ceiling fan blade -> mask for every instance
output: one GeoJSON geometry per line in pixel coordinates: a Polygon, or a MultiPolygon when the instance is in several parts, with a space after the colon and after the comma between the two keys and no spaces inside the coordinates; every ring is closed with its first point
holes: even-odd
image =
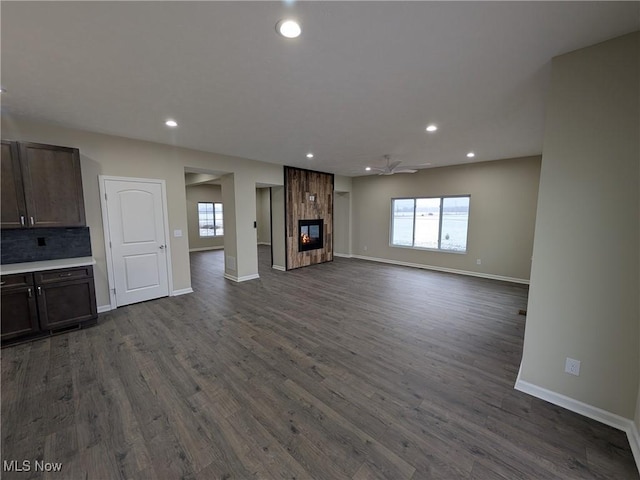
{"type": "Polygon", "coordinates": [[[370,170],[376,172],[387,172],[387,170],[386,168],[376,167],[370,167],[370,170]]]}
{"type": "Polygon", "coordinates": [[[389,170],[394,170],[397,166],[401,164],[401,161],[395,161],[389,164],[388,165],[389,170]]]}
{"type": "Polygon", "coordinates": [[[423,163],[425,164],[408,165],[404,165],[403,168],[408,169],[419,169],[424,168],[431,165],[431,163],[423,163]]]}
{"type": "Polygon", "coordinates": [[[382,171],[377,175],[381,175],[388,176],[392,175],[396,172],[388,171],[382,171]]]}
{"type": "Polygon", "coordinates": [[[397,169],[392,172],[395,173],[415,173],[418,171],[414,169],[409,169],[403,168],[401,169],[397,169]]]}

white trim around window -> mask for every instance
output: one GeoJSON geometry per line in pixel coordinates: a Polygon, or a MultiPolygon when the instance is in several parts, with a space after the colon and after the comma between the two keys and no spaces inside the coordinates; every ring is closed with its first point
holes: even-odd
{"type": "Polygon", "coordinates": [[[223,210],[222,203],[216,202],[198,202],[198,230],[200,238],[222,237],[224,233],[223,226],[223,210]]]}
{"type": "Polygon", "coordinates": [[[467,253],[468,228],[470,205],[470,195],[458,195],[454,196],[391,198],[390,246],[396,247],[438,251],[452,253],[467,253]]]}

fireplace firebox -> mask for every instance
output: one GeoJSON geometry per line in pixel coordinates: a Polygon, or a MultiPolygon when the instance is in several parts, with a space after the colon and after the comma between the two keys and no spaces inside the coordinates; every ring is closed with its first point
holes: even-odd
{"type": "Polygon", "coordinates": [[[300,252],[324,248],[323,231],[323,219],[315,219],[313,220],[299,220],[299,227],[298,231],[299,247],[300,252]]]}

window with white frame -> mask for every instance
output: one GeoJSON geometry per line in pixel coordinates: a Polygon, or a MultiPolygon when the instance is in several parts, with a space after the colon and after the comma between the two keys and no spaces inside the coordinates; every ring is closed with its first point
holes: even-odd
{"type": "Polygon", "coordinates": [[[460,196],[434,197],[428,198],[404,198],[392,199],[392,216],[390,242],[392,246],[439,250],[457,252],[466,252],[469,214],[470,195],[460,196]]]}
{"type": "Polygon", "coordinates": [[[223,236],[223,210],[222,203],[206,202],[198,202],[198,210],[199,232],[199,237],[206,237],[223,236]]]}

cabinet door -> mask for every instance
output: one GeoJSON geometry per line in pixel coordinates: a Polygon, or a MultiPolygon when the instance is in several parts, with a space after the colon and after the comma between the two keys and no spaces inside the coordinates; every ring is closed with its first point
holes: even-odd
{"type": "Polygon", "coordinates": [[[20,157],[24,186],[28,225],[35,227],[69,227],[85,225],[85,217],[79,151],[78,149],[30,143],[20,143],[20,157]]]}
{"type": "Polygon", "coordinates": [[[70,325],[75,325],[88,320],[95,319],[97,315],[93,277],[87,279],[45,284],[36,286],[41,329],[46,330],[51,330],[70,325]]]}
{"type": "Polygon", "coordinates": [[[3,140],[1,146],[1,168],[0,179],[1,183],[0,190],[1,197],[0,201],[1,213],[1,218],[0,222],[2,228],[20,228],[25,226],[26,214],[25,201],[20,164],[17,145],[15,142],[9,142],[3,140]]]}
{"type": "Polygon", "coordinates": [[[19,275],[3,276],[2,281],[0,323],[1,321],[1,337],[3,341],[13,338],[37,332],[39,331],[38,317],[36,303],[36,297],[32,280],[31,274],[19,275]]]}

